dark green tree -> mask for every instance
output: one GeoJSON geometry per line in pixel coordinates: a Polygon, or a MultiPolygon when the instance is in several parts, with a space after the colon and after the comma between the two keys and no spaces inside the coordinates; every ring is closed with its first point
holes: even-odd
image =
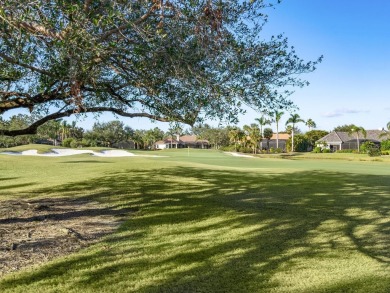
{"type": "Polygon", "coordinates": [[[321,130],[313,130],[306,132],[305,135],[309,142],[311,147],[315,148],[315,142],[319,140],[326,135],[330,133],[329,132],[321,130]]]}
{"type": "MultiPolygon", "coordinates": [[[[16,115],[12,116],[7,120],[3,120],[0,116],[0,129],[14,130],[26,127],[31,123],[31,118],[27,115],[21,114],[16,115]]],[[[33,142],[37,137],[34,135],[22,135],[13,137],[5,136],[0,134],[0,146],[5,148],[21,145],[27,144],[33,142]]]]}
{"type": "Polygon", "coordinates": [[[347,124],[339,126],[338,126],[333,129],[333,131],[342,132],[348,132],[356,125],[352,124],[347,124]]]}
{"type": "Polygon", "coordinates": [[[299,78],[299,74],[313,71],[321,58],[313,62],[306,62],[299,58],[283,35],[275,36],[267,41],[261,34],[267,17],[264,13],[276,0],[239,1],[211,0],[134,1],[46,0],[2,0],[0,10],[0,115],[15,109],[28,109],[36,118],[29,126],[18,129],[0,129],[3,135],[35,134],[37,127],[48,121],[76,114],[97,113],[108,111],[127,117],[144,117],[161,121],[180,121],[191,125],[205,117],[211,117],[235,121],[243,103],[259,111],[288,108],[292,105],[285,87],[307,85],[306,81],[299,78]]]}
{"type": "Polygon", "coordinates": [[[155,142],[159,140],[163,139],[164,135],[164,131],[163,131],[157,127],[153,128],[155,129],[152,129],[145,131],[143,137],[144,147],[151,149],[154,149],[155,147],[155,142]]]}
{"type": "Polygon", "coordinates": [[[100,122],[94,123],[92,130],[85,133],[84,138],[91,141],[96,141],[97,145],[102,146],[108,147],[112,147],[113,144],[127,140],[128,134],[125,129],[124,123],[116,120],[114,121],[98,123],[100,122]]]}
{"type": "MultiPolygon", "coordinates": [[[[294,137],[294,151],[299,152],[307,152],[309,149],[310,143],[308,139],[305,135],[300,134],[296,134],[294,137]]],[[[287,142],[286,147],[287,149],[291,148],[292,150],[292,136],[287,142]]]]}
{"type": "Polygon", "coordinates": [[[269,149],[269,144],[271,137],[272,139],[273,134],[273,130],[270,128],[265,128],[264,131],[263,136],[267,141],[267,149],[269,152],[270,147],[269,149]]]}

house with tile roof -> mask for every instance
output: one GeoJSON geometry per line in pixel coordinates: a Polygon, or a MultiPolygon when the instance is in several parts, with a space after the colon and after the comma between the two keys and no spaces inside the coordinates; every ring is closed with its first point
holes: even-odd
{"type": "Polygon", "coordinates": [[[334,151],[345,149],[357,149],[357,144],[359,140],[359,145],[366,141],[370,141],[374,143],[379,146],[381,141],[388,139],[386,136],[381,136],[382,134],[386,134],[387,132],[383,130],[367,130],[366,133],[367,133],[365,137],[361,134],[359,134],[359,139],[358,141],[355,133],[351,135],[346,132],[342,132],[334,131],[323,137],[316,142],[317,146],[322,146],[331,150],[334,151]]]}
{"type": "Polygon", "coordinates": [[[198,139],[197,136],[193,135],[185,135],[183,136],[177,137],[176,139],[172,138],[167,138],[163,140],[157,141],[155,144],[155,148],[158,149],[179,148],[193,148],[206,149],[210,148],[210,143],[206,140],[198,139]]]}
{"type": "MultiPolygon", "coordinates": [[[[290,137],[290,135],[286,133],[279,133],[278,136],[278,147],[283,150],[285,151],[286,149],[286,144],[290,137]]],[[[276,149],[277,147],[277,135],[278,134],[274,133],[269,142],[269,148],[273,148],[276,149]]],[[[265,139],[263,138],[260,142],[260,149],[267,149],[267,139],[265,139]]]]}

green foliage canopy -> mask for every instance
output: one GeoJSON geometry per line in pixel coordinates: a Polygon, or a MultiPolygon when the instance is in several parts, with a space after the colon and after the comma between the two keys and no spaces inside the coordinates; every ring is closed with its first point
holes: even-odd
{"type": "Polygon", "coordinates": [[[281,109],[290,107],[292,103],[288,98],[290,92],[284,90],[284,86],[303,86],[308,84],[297,75],[313,71],[321,58],[313,62],[306,62],[299,58],[282,35],[276,36],[267,41],[263,40],[260,34],[267,19],[263,9],[274,5],[271,0],[243,1],[185,1],[181,0],[163,1],[149,1],[33,0],[2,0],[0,11],[0,115],[15,109],[29,109],[35,120],[29,126],[14,130],[0,129],[2,134],[15,135],[35,133],[38,126],[48,121],[76,114],[109,112],[128,117],[144,117],[161,121],[179,121],[192,125],[206,116],[235,121],[243,103],[257,109],[281,109]]]}

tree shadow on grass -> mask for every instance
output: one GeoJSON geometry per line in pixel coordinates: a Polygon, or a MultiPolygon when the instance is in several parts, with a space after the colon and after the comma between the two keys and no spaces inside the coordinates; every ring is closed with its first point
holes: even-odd
{"type": "MultiPolygon", "coordinates": [[[[50,286],[56,278],[63,278],[70,285],[60,290],[66,291],[72,288],[92,291],[110,287],[127,292],[248,292],[289,291],[288,286],[314,292],[345,292],[346,287],[357,288],[362,292],[384,292],[388,289],[389,277],[375,274],[378,269],[389,269],[390,259],[389,219],[390,203],[390,183],[387,176],[365,175],[317,171],[292,173],[287,175],[222,170],[208,170],[182,167],[139,171],[127,170],[84,182],[61,185],[55,188],[55,195],[72,196],[81,192],[87,200],[92,199],[119,206],[140,209],[136,216],[130,219],[114,234],[102,242],[98,248],[47,265],[36,270],[4,279],[0,284],[4,290],[21,286],[36,286],[56,291],[50,286]],[[360,258],[348,263],[350,256],[368,258],[376,265],[366,268],[366,273],[356,271],[356,279],[350,278],[348,282],[341,282],[339,278],[346,278],[356,269],[353,264],[361,265],[360,258]],[[329,274],[319,282],[314,275],[306,276],[307,280],[299,280],[299,271],[315,274],[329,274]],[[333,267],[344,261],[346,266],[340,271],[328,271],[326,266],[333,267]],[[379,282],[373,282],[374,276],[379,282]]],[[[53,192],[53,188],[38,191],[49,195],[53,192]]]]}

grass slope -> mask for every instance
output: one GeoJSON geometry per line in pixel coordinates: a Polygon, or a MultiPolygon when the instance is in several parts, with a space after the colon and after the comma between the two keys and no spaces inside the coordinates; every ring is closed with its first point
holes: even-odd
{"type": "Polygon", "coordinates": [[[139,209],[117,232],[95,245],[70,256],[18,273],[9,275],[0,280],[0,292],[390,292],[390,179],[390,164],[386,162],[368,162],[337,160],[289,160],[262,158],[253,159],[233,157],[213,151],[199,150],[170,150],[156,153],[169,156],[162,158],[98,158],[85,155],[56,158],[0,156],[0,200],[37,197],[69,197],[90,198],[109,204],[115,208],[128,207],[139,209]]]}

